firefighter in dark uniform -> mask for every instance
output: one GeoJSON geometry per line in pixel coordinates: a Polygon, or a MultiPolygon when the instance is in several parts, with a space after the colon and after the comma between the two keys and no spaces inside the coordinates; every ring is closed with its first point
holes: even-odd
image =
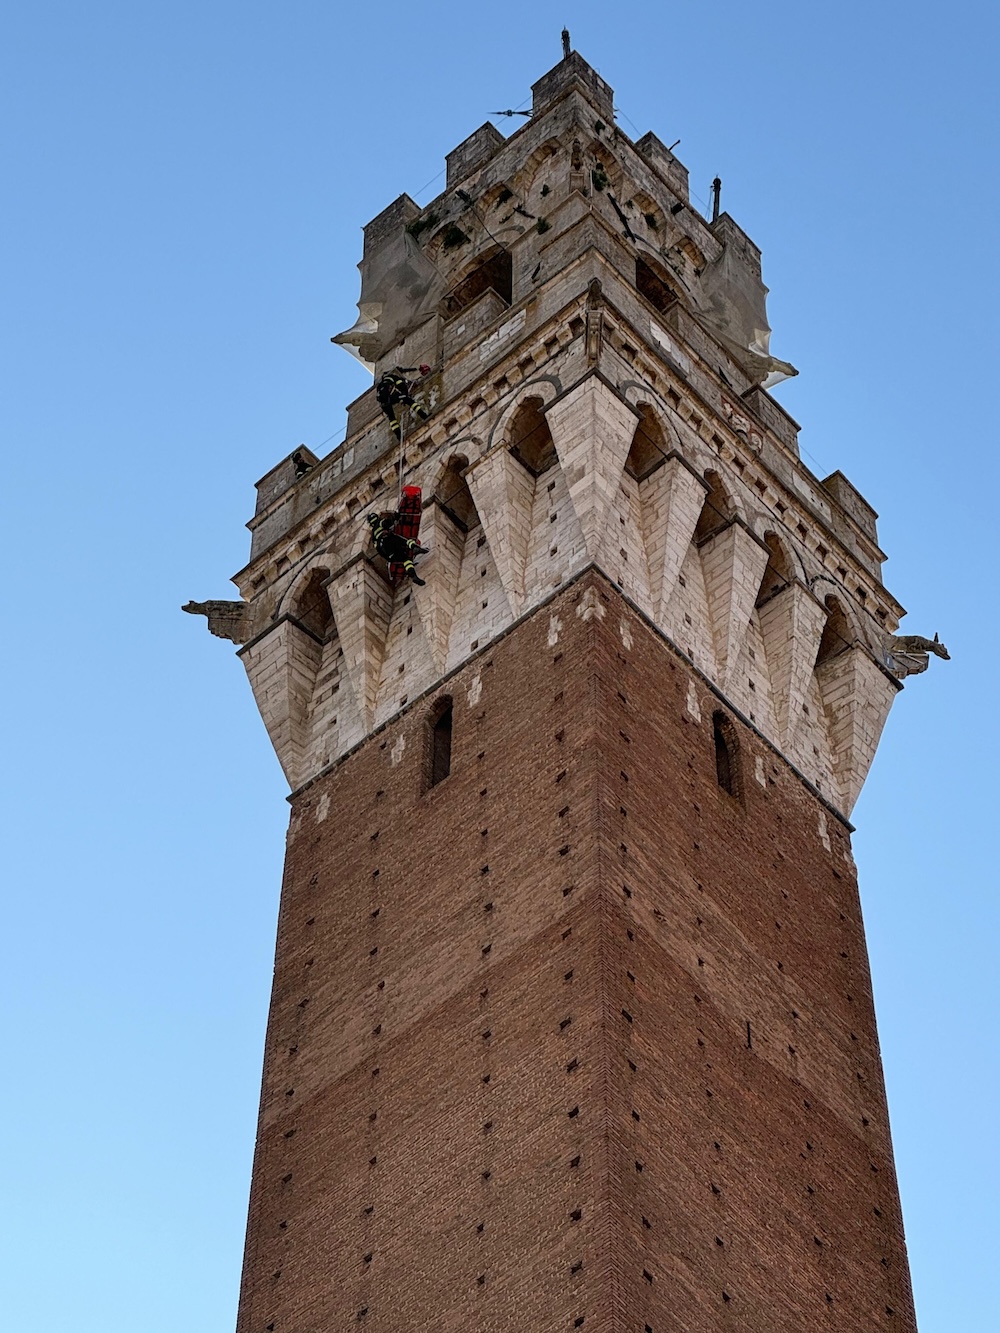
{"type": "Polygon", "coordinates": [[[425,586],[425,582],[417,574],[413,558],[416,555],[427,553],[428,548],[422,547],[415,538],[404,538],[393,530],[399,515],[394,513],[374,514],[366,515],[366,519],[371,529],[371,539],[376,551],[391,566],[397,564],[416,585],[425,586]]]}
{"type": "MultiPolygon", "coordinates": [[[[400,412],[401,407],[411,407],[415,416],[424,421],[430,414],[428,409],[422,404],[415,401],[413,394],[417,381],[406,379],[406,372],[412,373],[413,367],[397,367],[381,376],[376,387],[376,395],[379,405],[389,421],[390,429],[398,442],[401,437],[401,427],[400,412]]],[[[430,366],[422,364],[417,368],[421,379],[430,373],[430,366]]]]}

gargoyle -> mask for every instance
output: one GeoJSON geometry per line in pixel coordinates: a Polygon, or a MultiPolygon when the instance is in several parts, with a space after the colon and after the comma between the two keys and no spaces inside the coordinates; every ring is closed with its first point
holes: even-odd
{"type": "Polygon", "coordinates": [[[933,640],[919,635],[894,635],[888,638],[888,664],[890,669],[897,678],[901,679],[913,674],[919,674],[927,670],[929,663],[928,654],[933,654],[945,660],[950,660],[950,655],[935,633],[933,640]]]}
{"type": "Polygon", "coordinates": [[[240,601],[218,600],[211,600],[204,602],[189,601],[181,609],[185,612],[207,616],[208,628],[213,635],[242,645],[250,636],[250,608],[247,603],[240,601]]]}

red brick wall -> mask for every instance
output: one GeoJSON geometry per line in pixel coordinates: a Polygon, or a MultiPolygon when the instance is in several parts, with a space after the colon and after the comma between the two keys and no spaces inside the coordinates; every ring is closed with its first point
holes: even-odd
{"type": "Polygon", "coordinates": [[[847,832],[778,756],[737,720],[741,796],[721,791],[716,777],[711,692],[598,574],[588,574],[441,686],[455,701],[451,776],[427,790],[427,718],[438,695],[422,701],[293,800],[238,1333],[315,1333],[319,1330],[586,1330],[672,1333],[915,1330],[892,1161],[864,940],[847,832]],[[686,706],[694,678],[702,721],[686,706]]]}

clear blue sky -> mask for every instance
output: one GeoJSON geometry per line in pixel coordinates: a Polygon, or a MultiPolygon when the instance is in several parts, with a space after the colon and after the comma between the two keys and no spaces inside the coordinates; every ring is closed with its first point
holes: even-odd
{"type": "Polygon", "coordinates": [[[362,225],[404,189],[423,203],[441,189],[444,155],[497,108],[524,105],[531,83],[560,58],[559,28],[615,88],[622,128],[674,141],[702,200],[719,172],[725,206],[763,248],[775,353],[802,371],[777,394],[800,423],[808,463],[821,475],[841,467],[880,511],[887,584],[910,610],[905,629],[943,635],[955,659],[910,682],[894,711],[856,816],[856,843],[921,1333],[981,1333],[998,1326],[996,727],[990,681],[998,659],[997,606],[984,598],[996,565],[997,11],[985,3],[680,3],[328,4],[214,1],[37,3],[8,12],[0,61],[5,201],[2,354],[6,500],[3,510],[8,781],[2,806],[11,874],[2,1001],[5,1022],[3,1325],[33,1333],[220,1333],[234,1324],[286,814],[285,788],[236,657],[178,608],[186,599],[230,596],[228,577],[246,562],[254,480],[301,441],[325,452],[344,430],[344,405],[370,381],[328,338],[353,321],[362,225]]]}

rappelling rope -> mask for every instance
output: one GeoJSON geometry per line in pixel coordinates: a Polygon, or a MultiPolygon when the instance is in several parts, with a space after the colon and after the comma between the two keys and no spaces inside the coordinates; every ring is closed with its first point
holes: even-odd
{"type": "Polygon", "coordinates": [[[400,430],[398,467],[397,465],[398,480],[396,512],[399,512],[401,506],[403,489],[403,475],[405,456],[405,423],[408,419],[409,413],[408,406],[399,418],[400,430]]]}

